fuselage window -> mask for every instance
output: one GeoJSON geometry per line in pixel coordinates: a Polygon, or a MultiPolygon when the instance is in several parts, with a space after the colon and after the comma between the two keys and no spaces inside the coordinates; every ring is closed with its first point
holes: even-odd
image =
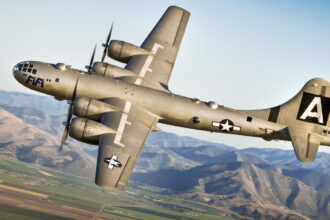
{"type": "Polygon", "coordinates": [[[29,67],[28,72],[30,72],[31,74],[32,70],[31,67],[30,69],[29,67]]]}
{"type": "Polygon", "coordinates": [[[59,78],[57,78],[56,77],[55,82],[59,82],[59,78]]]}
{"type": "Polygon", "coordinates": [[[26,72],[27,70],[27,68],[23,68],[23,72],[26,72]]]}
{"type": "Polygon", "coordinates": [[[35,70],[34,68],[32,71],[33,74],[36,74],[37,72],[36,68],[35,70]]]}

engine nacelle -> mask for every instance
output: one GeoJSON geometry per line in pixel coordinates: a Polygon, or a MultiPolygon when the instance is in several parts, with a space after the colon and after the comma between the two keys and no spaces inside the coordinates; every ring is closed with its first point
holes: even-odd
{"type": "Polygon", "coordinates": [[[117,133],[114,130],[102,124],[92,120],[85,118],[74,118],[71,123],[70,125],[69,132],[70,137],[71,137],[79,141],[90,144],[98,145],[100,135],[105,134],[117,133]]]}
{"type": "Polygon", "coordinates": [[[99,62],[95,62],[93,65],[92,70],[92,72],[100,75],[107,76],[115,78],[126,76],[137,76],[136,74],[130,71],[111,64],[99,62]]]}
{"type": "Polygon", "coordinates": [[[101,118],[101,114],[108,113],[106,112],[122,111],[116,107],[101,101],[94,99],[84,97],[76,98],[73,109],[73,114],[79,117],[88,118],[94,120],[100,120],[101,118]]]}
{"type": "Polygon", "coordinates": [[[113,40],[110,43],[108,50],[108,56],[120,62],[127,63],[130,59],[132,57],[136,55],[151,54],[150,52],[137,46],[123,41],[113,40]]]}

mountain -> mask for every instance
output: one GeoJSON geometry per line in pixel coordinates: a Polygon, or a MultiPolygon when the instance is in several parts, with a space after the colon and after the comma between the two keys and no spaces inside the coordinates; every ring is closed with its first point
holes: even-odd
{"type": "Polygon", "coordinates": [[[225,163],[200,166],[184,171],[172,170],[161,170],[151,173],[134,173],[133,179],[144,183],[150,185],[166,189],[168,193],[185,198],[207,203],[211,205],[222,207],[226,207],[244,216],[253,216],[258,219],[261,216],[266,219],[286,219],[290,216],[294,219],[303,219],[303,215],[313,218],[323,219],[327,219],[330,212],[329,206],[330,193],[320,192],[291,177],[284,176],[274,171],[266,170],[261,169],[249,163],[236,162],[234,163],[225,163]]]}
{"type": "Polygon", "coordinates": [[[26,123],[12,114],[0,108],[0,154],[6,156],[16,158],[21,161],[32,163],[51,168],[76,175],[86,177],[93,178],[95,171],[95,163],[92,157],[91,157],[82,151],[77,147],[71,144],[66,147],[67,149],[61,152],[59,150],[59,146],[60,140],[46,132],[45,132],[34,126],[26,123]]]}
{"type": "Polygon", "coordinates": [[[172,168],[178,170],[183,170],[191,168],[200,165],[200,164],[187,158],[181,156],[170,150],[166,148],[162,148],[158,146],[147,145],[144,149],[141,155],[135,168],[136,173],[137,172],[149,172],[156,171],[160,169],[172,168]]]}
{"type": "Polygon", "coordinates": [[[315,161],[312,163],[305,163],[301,162],[297,159],[293,150],[282,150],[274,148],[247,148],[239,151],[243,153],[251,155],[257,155],[261,158],[268,162],[269,164],[276,165],[289,164],[297,166],[306,169],[311,169],[323,172],[329,175],[330,175],[330,154],[322,152],[318,152],[315,161]]]}
{"type": "Polygon", "coordinates": [[[265,169],[273,170],[274,171],[285,176],[287,176],[292,177],[301,181],[307,185],[321,192],[330,192],[330,177],[329,175],[317,170],[313,169],[306,169],[290,164],[288,165],[270,165],[269,167],[265,167],[265,169]]]}
{"type": "Polygon", "coordinates": [[[147,139],[146,144],[147,145],[156,145],[163,148],[172,147],[186,147],[184,146],[193,147],[197,147],[205,145],[214,146],[216,146],[229,151],[235,149],[235,148],[224,144],[214,143],[206,141],[201,140],[196,138],[185,136],[179,136],[175,134],[166,132],[154,132],[149,135],[148,141],[147,139]]]}
{"type": "Polygon", "coordinates": [[[28,94],[20,92],[15,92],[1,91],[0,89],[0,104],[8,106],[23,107],[28,107],[32,108],[37,109],[50,115],[66,115],[67,105],[65,101],[58,101],[53,98],[54,97],[37,95],[28,94]]]}
{"type": "Polygon", "coordinates": [[[0,104],[0,108],[1,108],[13,114],[17,117],[21,119],[25,122],[29,124],[33,125],[44,131],[56,136],[60,136],[63,131],[63,126],[60,126],[65,116],[56,116],[54,115],[52,116],[36,108],[28,107],[21,107],[2,104],[0,104]]]}
{"type": "Polygon", "coordinates": [[[186,144],[184,147],[178,147],[174,145],[174,147],[168,148],[171,150],[180,155],[184,157],[202,164],[207,163],[213,158],[218,156],[229,152],[234,150],[235,149],[230,147],[224,146],[224,147],[220,145],[207,145],[197,146],[191,147],[186,144]]]}
{"type": "MultiPolygon", "coordinates": [[[[66,120],[67,105],[65,101],[57,101],[52,97],[48,96],[44,96],[34,95],[17,92],[8,92],[0,90],[0,109],[3,109],[13,114],[27,123],[33,125],[46,132],[59,138],[62,137],[64,127],[62,123],[66,120]]],[[[94,149],[95,147],[75,140],[69,137],[67,141],[83,149],[94,149]]]]}
{"type": "Polygon", "coordinates": [[[182,156],[189,159],[201,164],[225,163],[234,162],[249,162],[249,163],[261,166],[265,166],[269,165],[267,161],[255,155],[245,154],[240,151],[236,149],[231,147],[227,147],[226,145],[207,145],[209,146],[187,147],[173,147],[169,149],[182,156]]]}
{"type": "Polygon", "coordinates": [[[259,167],[265,167],[269,166],[268,162],[255,155],[250,155],[242,153],[239,151],[232,151],[218,156],[211,159],[206,163],[204,164],[221,163],[243,162],[246,162],[251,164],[256,165],[259,167]]]}

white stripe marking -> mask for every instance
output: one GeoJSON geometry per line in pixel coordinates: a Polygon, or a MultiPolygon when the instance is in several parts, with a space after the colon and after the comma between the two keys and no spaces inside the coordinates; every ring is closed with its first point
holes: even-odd
{"type": "MultiPolygon", "coordinates": [[[[126,124],[131,125],[131,124],[128,120],[127,122],[128,116],[128,114],[130,110],[131,106],[132,103],[130,101],[126,101],[124,109],[124,113],[123,113],[119,123],[118,129],[114,140],[114,143],[120,146],[124,147],[124,144],[121,143],[121,140],[123,132],[125,128],[126,124]]],[[[152,72],[152,69],[150,69],[150,66],[152,62],[154,57],[152,56],[148,56],[146,60],[146,61],[141,69],[139,74],[134,84],[139,85],[141,84],[143,78],[147,72],[152,72]]],[[[151,51],[152,54],[156,54],[159,48],[161,49],[165,48],[162,45],[155,43],[151,51]]]]}
{"type": "Polygon", "coordinates": [[[121,141],[122,133],[124,129],[126,124],[128,124],[130,125],[131,123],[127,121],[128,116],[128,112],[130,111],[131,106],[131,102],[127,101],[125,104],[124,111],[121,118],[116,135],[114,141],[114,143],[119,145],[123,147],[125,145],[120,142],[121,141]]]}
{"type": "Polygon", "coordinates": [[[219,127],[220,125],[220,123],[218,122],[214,122],[213,120],[212,125],[212,126],[219,127]]]}

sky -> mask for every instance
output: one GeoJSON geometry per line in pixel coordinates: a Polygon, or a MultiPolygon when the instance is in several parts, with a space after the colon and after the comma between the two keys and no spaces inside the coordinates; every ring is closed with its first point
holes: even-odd
{"type": "MultiPolygon", "coordinates": [[[[94,45],[98,44],[96,56],[97,60],[101,59],[102,49],[100,45],[104,42],[112,21],[114,25],[112,38],[126,41],[137,45],[141,44],[168,6],[175,5],[185,8],[191,15],[172,75],[169,86],[172,92],[189,97],[196,97],[206,101],[212,100],[231,108],[242,109],[257,109],[273,107],[285,102],[294,96],[310,78],[321,77],[330,81],[330,1],[282,0],[273,1],[265,0],[188,0],[173,1],[167,0],[158,1],[152,0],[125,0],[121,1],[107,0],[88,1],[84,0],[32,0],[28,1],[16,0],[7,1],[0,0],[0,24],[1,28],[0,41],[0,90],[17,91],[38,94],[16,83],[11,73],[12,67],[17,63],[24,60],[38,60],[52,63],[63,62],[76,68],[83,69],[89,62],[94,45]]],[[[206,132],[160,125],[161,130],[226,144],[240,148],[249,147],[277,147],[291,150],[291,144],[284,142],[267,142],[260,139],[206,132]]],[[[122,66],[109,58],[105,61],[122,66]]]]}

